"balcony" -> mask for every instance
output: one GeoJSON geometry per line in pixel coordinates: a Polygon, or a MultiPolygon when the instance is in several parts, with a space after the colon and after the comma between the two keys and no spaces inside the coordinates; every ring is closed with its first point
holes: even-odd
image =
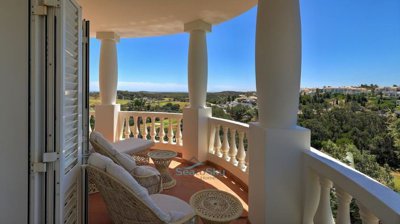
{"type": "MultiPolygon", "coordinates": [[[[189,201],[191,195],[200,190],[210,188],[226,191],[231,193],[240,199],[245,210],[241,218],[233,223],[247,223],[248,219],[249,199],[249,170],[250,166],[248,146],[249,125],[242,123],[218,118],[210,117],[208,123],[207,159],[203,165],[196,167],[193,175],[180,175],[176,170],[180,168],[189,166],[196,162],[182,159],[184,148],[183,136],[184,130],[184,119],[183,114],[178,113],[121,111],[118,116],[118,132],[119,140],[130,138],[144,138],[155,142],[153,149],[166,149],[176,151],[181,156],[173,161],[170,167],[170,171],[178,181],[177,187],[163,191],[163,193],[181,198],[182,200],[189,201]],[[208,169],[216,170],[217,176],[203,172],[208,169]]],[[[331,192],[335,195],[337,206],[336,223],[350,223],[350,204],[353,199],[359,208],[360,217],[364,223],[398,223],[400,219],[400,195],[373,179],[361,173],[333,158],[315,149],[311,148],[302,152],[303,186],[298,186],[304,193],[303,204],[301,214],[303,218],[303,223],[334,223],[334,218],[331,206],[331,192]]],[[[111,223],[104,204],[99,194],[90,195],[89,211],[90,223],[111,223]]],[[[90,127],[90,131],[95,130],[95,112],[90,112],[90,118],[94,125],[90,127]]],[[[278,185],[283,191],[285,186],[278,185]]],[[[276,169],[274,172],[279,173],[276,169]]]]}
{"type": "MultiPolygon", "coordinates": [[[[164,11],[174,10],[172,14],[180,18],[165,17],[165,22],[160,16],[163,12],[139,4],[129,7],[124,6],[123,1],[119,4],[92,5],[89,0],[81,0],[83,7],[89,8],[89,17],[94,23],[94,29],[97,38],[101,40],[101,50],[99,74],[101,103],[90,116],[97,121],[92,128],[100,132],[111,141],[118,141],[128,138],[144,138],[156,142],[154,149],[167,149],[177,151],[180,156],[171,167],[173,174],[178,167],[193,163],[202,162],[208,167],[226,171],[221,179],[217,178],[210,182],[192,176],[178,178],[179,185],[174,189],[163,192],[180,197],[185,200],[196,191],[203,188],[215,188],[232,192],[237,195],[248,210],[243,216],[243,222],[247,219],[252,223],[281,223],[328,224],[339,223],[350,223],[350,204],[354,201],[358,205],[360,217],[363,223],[400,223],[400,195],[367,176],[340,162],[312,148],[310,143],[311,135],[309,130],[297,126],[297,119],[301,74],[301,34],[299,2],[294,0],[281,1],[259,0],[258,7],[256,53],[256,82],[258,101],[258,122],[247,124],[211,117],[211,109],[206,106],[208,60],[206,36],[211,31],[212,25],[229,19],[255,5],[255,1],[224,1],[209,1],[201,5],[196,0],[176,8],[170,4],[164,11]],[[120,111],[120,106],[116,102],[118,75],[116,47],[120,37],[151,36],[178,32],[186,32],[190,35],[188,59],[188,74],[189,106],[183,109],[183,114],[134,111],[120,111]],[[111,16],[106,13],[98,13],[95,9],[103,8],[104,11],[122,12],[135,7],[154,19],[144,20],[135,17],[137,13],[125,12],[128,17],[111,16]],[[201,10],[205,5],[217,15],[225,15],[208,18],[201,10]],[[173,18],[179,26],[168,26],[173,18]],[[155,29],[153,22],[166,29],[155,29]],[[331,201],[335,201],[335,206],[331,208],[331,201]]],[[[94,203],[100,201],[92,197],[94,203]]]]}

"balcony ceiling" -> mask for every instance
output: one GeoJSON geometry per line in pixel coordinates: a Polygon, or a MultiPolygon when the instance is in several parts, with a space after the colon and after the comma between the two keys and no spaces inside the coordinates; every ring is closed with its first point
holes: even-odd
{"type": "Polygon", "coordinates": [[[200,19],[212,24],[217,24],[235,17],[248,10],[257,4],[257,0],[78,0],[83,9],[83,17],[91,21],[91,36],[95,37],[96,32],[103,31],[112,31],[117,32],[120,36],[125,38],[134,37],[156,36],[183,32],[185,23],[200,19]]]}

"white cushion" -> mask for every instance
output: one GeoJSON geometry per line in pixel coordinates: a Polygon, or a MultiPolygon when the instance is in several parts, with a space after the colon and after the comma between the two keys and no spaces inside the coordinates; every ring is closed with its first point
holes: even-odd
{"type": "Polygon", "coordinates": [[[150,195],[150,197],[161,210],[169,215],[171,219],[170,222],[175,222],[180,220],[189,216],[194,216],[195,212],[194,211],[190,205],[184,201],[178,198],[172,196],[161,194],[154,194],[150,195]]]}
{"type": "Polygon", "coordinates": [[[147,176],[160,175],[159,171],[153,167],[149,166],[138,166],[133,170],[133,174],[137,176],[147,176]]]}
{"type": "Polygon", "coordinates": [[[152,141],[136,138],[131,138],[124,140],[113,143],[112,144],[116,150],[122,153],[126,153],[131,155],[135,153],[143,151],[153,146],[155,143],[152,141]]]}
{"type": "Polygon", "coordinates": [[[114,156],[119,152],[113,147],[113,145],[99,132],[95,131],[91,133],[90,138],[93,141],[97,143],[102,146],[102,148],[108,152],[110,154],[114,156]]]}
{"type": "Polygon", "coordinates": [[[147,189],[141,186],[125,169],[118,165],[114,163],[109,163],[106,167],[106,172],[108,173],[133,191],[137,196],[139,198],[162,220],[165,222],[170,222],[171,218],[169,214],[164,212],[163,210],[159,208],[149,195],[147,189]]]}
{"type": "Polygon", "coordinates": [[[130,173],[137,167],[136,164],[135,160],[129,155],[124,153],[117,153],[115,156],[115,157],[123,168],[124,168],[130,173]]]}
{"type": "Polygon", "coordinates": [[[95,167],[104,171],[105,171],[106,167],[108,163],[113,163],[113,161],[109,158],[98,153],[91,153],[88,159],[88,164],[89,164],[95,167]]]}
{"type": "Polygon", "coordinates": [[[148,195],[148,193],[147,189],[141,186],[124,168],[114,163],[108,163],[106,167],[106,172],[118,180],[126,186],[130,188],[136,194],[141,197],[148,195]]]}

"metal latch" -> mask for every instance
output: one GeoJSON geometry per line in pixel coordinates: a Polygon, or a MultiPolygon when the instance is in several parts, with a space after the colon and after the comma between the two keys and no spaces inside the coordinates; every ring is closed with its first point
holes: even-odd
{"type": "Polygon", "coordinates": [[[60,7],[60,1],[58,0],[43,0],[43,4],[37,5],[32,5],[32,14],[35,15],[41,15],[39,16],[47,15],[47,8],[50,7],[60,7]]]}
{"type": "Polygon", "coordinates": [[[32,168],[34,173],[39,172],[47,172],[47,163],[54,162],[59,158],[59,154],[56,152],[51,152],[49,153],[44,153],[43,156],[43,162],[33,163],[33,167],[32,168]]]}

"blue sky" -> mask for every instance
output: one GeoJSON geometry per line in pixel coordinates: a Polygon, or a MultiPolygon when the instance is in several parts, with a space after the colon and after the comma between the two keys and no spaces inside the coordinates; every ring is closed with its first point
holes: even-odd
{"type": "MultiPolygon", "coordinates": [[[[302,61],[302,87],[321,87],[327,85],[337,86],[352,85],[358,85],[362,83],[372,83],[382,85],[400,84],[400,0],[394,0],[301,0],[301,7],[303,56],[302,61]]],[[[118,89],[136,91],[187,91],[187,61],[189,34],[180,34],[156,37],[122,39],[118,45],[119,81],[118,89]]],[[[241,91],[255,90],[255,74],[254,57],[256,14],[258,9],[254,8],[240,16],[213,27],[213,31],[207,35],[209,63],[208,91],[236,90],[241,91]]],[[[100,46],[100,42],[92,38],[91,43],[90,77],[91,81],[91,91],[98,91],[98,69],[100,46]]]]}

